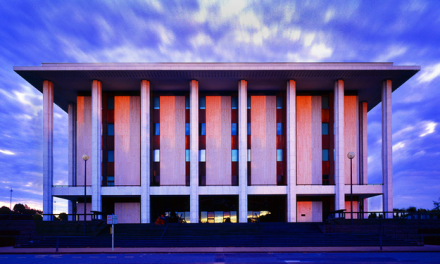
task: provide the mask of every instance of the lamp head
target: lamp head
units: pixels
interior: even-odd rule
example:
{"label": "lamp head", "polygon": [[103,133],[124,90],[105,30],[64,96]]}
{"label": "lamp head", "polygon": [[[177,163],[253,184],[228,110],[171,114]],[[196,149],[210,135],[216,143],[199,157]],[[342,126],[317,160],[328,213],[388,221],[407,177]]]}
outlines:
{"label": "lamp head", "polygon": [[82,156],[82,159],[86,161],[89,159],[89,156],[85,154],[85,155]]}
{"label": "lamp head", "polygon": [[349,152],[347,155],[347,156],[349,159],[353,159],[355,157],[355,153],[353,152]]}

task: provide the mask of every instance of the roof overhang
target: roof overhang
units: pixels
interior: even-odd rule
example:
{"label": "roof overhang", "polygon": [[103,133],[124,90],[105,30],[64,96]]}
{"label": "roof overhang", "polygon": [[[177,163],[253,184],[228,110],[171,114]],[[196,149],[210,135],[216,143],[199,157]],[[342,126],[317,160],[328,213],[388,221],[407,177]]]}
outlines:
{"label": "roof overhang", "polygon": [[42,93],[43,80],[48,80],[54,83],[54,102],[66,112],[69,102],[76,102],[77,92],[90,92],[92,80],[101,80],[103,91],[139,91],[141,79],[150,81],[152,91],[189,91],[189,80],[195,80],[199,81],[199,91],[238,91],[238,81],[243,79],[248,81],[248,91],[280,91],[285,90],[287,81],[292,79],[296,81],[297,92],[318,91],[334,91],[334,80],[343,79],[346,91],[355,91],[359,96],[359,101],[368,101],[368,111],[381,102],[382,81],[388,79],[392,80],[393,91],[398,88],[420,70],[420,66],[395,66],[391,63],[44,63],[40,66],[14,67],[14,71]]}

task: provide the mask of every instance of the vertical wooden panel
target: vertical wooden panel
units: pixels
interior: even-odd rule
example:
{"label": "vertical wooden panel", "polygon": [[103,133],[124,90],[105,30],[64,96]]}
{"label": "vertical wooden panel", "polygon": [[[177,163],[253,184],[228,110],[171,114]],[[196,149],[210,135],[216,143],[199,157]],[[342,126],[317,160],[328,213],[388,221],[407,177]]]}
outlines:
{"label": "vertical wooden panel", "polygon": [[185,130],[185,96],[161,96],[160,100],[160,177],[161,185],[185,185]]}
{"label": "vertical wooden panel", "polygon": [[231,162],[232,158],[231,149],[231,96],[206,96],[206,185],[231,185]]}
{"label": "vertical wooden panel", "polygon": [[251,96],[251,113],[252,117],[251,126],[251,139],[252,143],[251,154],[251,170],[252,184],[259,185],[277,185],[276,170],[276,96]]}
{"label": "vertical wooden panel", "polygon": [[131,223],[140,223],[140,203],[115,203],[114,206],[114,211],[115,213],[118,217],[118,224]]}
{"label": "vertical wooden panel", "polygon": [[84,161],[81,157],[85,154],[89,155],[89,159],[87,162],[87,174],[86,185],[91,185],[92,168],[91,164],[92,158],[92,104],[91,96],[78,96],[77,99],[77,161],[77,177],[76,182],[78,186],[84,185]]}
{"label": "vertical wooden panel", "polygon": [[115,178],[115,185],[140,185],[140,96],[115,96]]}
{"label": "vertical wooden panel", "polygon": [[[350,161],[347,157],[347,153],[351,151],[357,153],[357,107],[357,96],[345,96],[344,99],[344,148],[346,153],[344,153],[345,163],[345,184],[350,184]],[[358,173],[357,164],[357,158],[353,158],[353,185],[358,183],[357,171]]]}
{"label": "vertical wooden panel", "polygon": [[311,130],[312,126],[312,96],[297,96],[297,184],[312,184],[311,174],[312,175],[312,132]]}
{"label": "vertical wooden panel", "polygon": [[[347,219],[351,219],[351,201],[345,201],[345,207],[346,211],[345,218]],[[353,213],[358,212],[359,212],[358,207],[358,201],[353,200]],[[357,214],[353,214],[353,219],[358,219]]]}
{"label": "vertical wooden panel", "polygon": [[322,107],[321,96],[312,96],[311,101],[312,99],[312,121],[311,125],[312,155],[312,184],[322,184]]}

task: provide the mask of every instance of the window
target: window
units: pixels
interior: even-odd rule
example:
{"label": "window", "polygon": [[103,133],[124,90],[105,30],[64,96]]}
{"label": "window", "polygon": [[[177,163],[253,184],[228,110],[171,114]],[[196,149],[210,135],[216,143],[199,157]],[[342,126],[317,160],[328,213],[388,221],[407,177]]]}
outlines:
{"label": "window", "polygon": [[186,135],[190,135],[190,123],[186,123],[185,125],[186,129]]}
{"label": "window", "polygon": [[238,109],[238,97],[232,97],[231,99],[232,109]]}
{"label": "window", "polygon": [[114,97],[108,97],[107,100],[107,109],[114,109]]}
{"label": "window", "polygon": [[199,100],[199,108],[202,109],[206,109],[206,97],[200,97]]}
{"label": "window", "polygon": [[323,149],[322,152],[322,160],[325,161],[329,161],[329,153],[328,149]]}
{"label": "window", "polygon": [[232,162],[238,162],[238,150],[236,149],[232,149]]}
{"label": "window", "polygon": [[190,150],[185,150],[186,162],[190,162]]}
{"label": "window", "polygon": [[327,123],[322,123],[322,135],[328,135],[329,133],[329,124]]}
{"label": "window", "polygon": [[247,152],[247,161],[250,162],[251,160],[251,149],[248,149]]}
{"label": "window", "polygon": [[284,152],[283,149],[277,149],[277,161],[283,161],[284,158],[283,153]]}
{"label": "window", "polygon": [[251,96],[247,97],[247,109],[251,109],[251,97],[249,97]]}
{"label": "window", "polygon": [[185,98],[185,109],[190,109],[190,99],[187,95]]}
{"label": "window", "polygon": [[237,135],[237,123],[232,123],[232,135]]}
{"label": "window", "polygon": [[251,135],[251,123],[247,123],[247,135]]}
{"label": "window", "polygon": [[281,123],[277,123],[277,135],[283,135],[283,124]]}
{"label": "window", "polygon": [[157,150],[153,150],[153,161],[156,162],[160,162],[160,154],[159,149],[155,149]]}
{"label": "window", "polygon": [[109,150],[108,153],[108,157],[107,161],[110,162],[114,162],[114,150]]}
{"label": "window", "polygon": [[329,98],[327,97],[322,97],[322,108],[324,109],[328,109],[329,107]]}
{"label": "window", "polygon": [[107,135],[110,136],[114,136],[114,124],[107,124],[107,133],[108,131]]}
{"label": "window", "polygon": [[276,101],[277,107],[275,108],[279,109],[283,109],[284,102],[284,98],[282,97],[276,97]]}
{"label": "window", "polygon": [[153,97],[153,108],[156,109],[160,109],[160,97]]}
{"label": "window", "polygon": [[154,135],[160,135],[160,124],[158,123],[154,123]]}
{"label": "window", "polygon": [[205,149],[201,150],[199,150],[199,162],[206,162],[205,151]]}
{"label": "window", "polygon": [[199,128],[200,132],[200,135],[206,135],[206,131],[205,128],[206,124],[204,123],[200,123],[200,130]]}

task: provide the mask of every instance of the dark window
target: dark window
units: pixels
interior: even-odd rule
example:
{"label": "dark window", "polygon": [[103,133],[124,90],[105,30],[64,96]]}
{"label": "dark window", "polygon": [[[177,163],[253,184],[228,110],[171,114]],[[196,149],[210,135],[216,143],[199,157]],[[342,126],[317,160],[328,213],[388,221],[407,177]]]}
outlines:
{"label": "dark window", "polygon": [[277,135],[283,135],[283,124],[281,123],[277,123]]}
{"label": "dark window", "polygon": [[110,109],[114,109],[114,97],[108,97],[107,100],[107,108]]}
{"label": "dark window", "polygon": [[202,109],[206,109],[206,97],[200,97],[199,100],[199,108]]}
{"label": "dark window", "polygon": [[154,135],[160,135],[160,124],[158,123],[154,123]]}
{"label": "dark window", "polygon": [[238,109],[238,97],[232,97],[231,99],[232,109]]}
{"label": "dark window", "polygon": [[114,136],[114,124],[107,124],[107,128],[108,136]]}
{"label": "dark window", "polygon": [[322,152],[322,160],[324,161],[328,161],[329,159],[329,153],[328,149],[323,149]]}
{"label": "dark window", "polygon": [[247,123],[247,135],[251,135],[251,123]]}
{"label": "dark window", "polygon": [[329,98],[327,97],[322,97],[322,108],[324,109],[328,109],[329,107]]}
{"label": "dark window", "polygon": [[206,123],[200,123],[200,135],[206,135],[205,124]]}
{"label": "dark window", "polygon": [[156,109],[160,109],[160,97],[154,97],[153,100],[153,108]]}
{"label": "dark window", "polygon": [[237,123],[232,123],[232,127],[231,125],[232,129],[232,135],[237,135]]}
{"label": "dark window", "polygon": [[190,135],[190,123],[186,123],[185,127],[186,125],[186,135]]}
{"label": "dark window", "polygon": [[277,107],[275,108],[279,109],[283,109],[284,102],[283,98],[284,99],[283,97],[276,97],[276,101]]}
{"label": "dark window", "polygon": [[186,109],[190,109],[190,99],[187,95],[185,98],[185,107]]}
{"label": "dark window", "polygon": [[329,133],[329,124],[327,123],[322,123],[322,135],[328,135]]}
{"label": "dark window", "polygon": [[247,97],[247,109],[251,109],[251,97],[249,97],[251,96]]}
{"label": "dark window", "polygon": [[114,151],[113,150],[109,150],[108,153],[108,160],[106,161],[110,162],[114,162]]}

